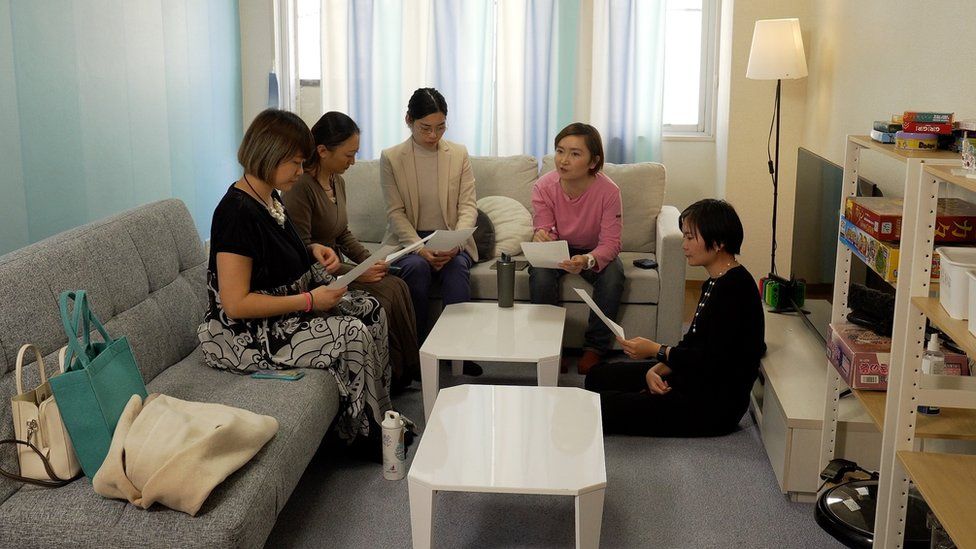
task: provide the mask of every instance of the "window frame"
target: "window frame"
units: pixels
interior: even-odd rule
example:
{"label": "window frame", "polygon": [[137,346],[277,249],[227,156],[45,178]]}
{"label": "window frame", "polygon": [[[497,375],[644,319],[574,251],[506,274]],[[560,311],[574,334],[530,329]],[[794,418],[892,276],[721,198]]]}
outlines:
{"label": "window frame", "polygon": [[702,0],[702,18],[699,96],[699,124],[662,124],[662,139],[669,141],[688,141],[713,140],[714,136],[718,78],[718,65],[721,0]]}

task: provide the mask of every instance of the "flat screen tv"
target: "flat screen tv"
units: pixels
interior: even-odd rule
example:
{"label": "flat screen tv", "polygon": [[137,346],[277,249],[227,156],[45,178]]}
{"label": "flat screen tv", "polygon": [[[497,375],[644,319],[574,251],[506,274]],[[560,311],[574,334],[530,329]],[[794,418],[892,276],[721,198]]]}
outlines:
{"label": "flat screen tv", "polygon": [[[807,296],[803,307],[794,307],[806,320],[808,325],[825,343],[830,319],[837,246],[843,177],[843,167],[800,146],[797,156],[796,186],[792,246],[791,279],[804,279],[806,284]],[[861,261],[853,260],[852,265],[852,282],[862,282],[867,275]],[[859,177],[858,195],[878,195],[876,185]]]}

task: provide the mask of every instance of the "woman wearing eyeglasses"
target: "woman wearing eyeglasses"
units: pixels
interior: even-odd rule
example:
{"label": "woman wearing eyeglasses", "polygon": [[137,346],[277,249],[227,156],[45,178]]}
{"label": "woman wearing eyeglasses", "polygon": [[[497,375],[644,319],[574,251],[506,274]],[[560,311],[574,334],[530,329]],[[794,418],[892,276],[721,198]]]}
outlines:
{"label": "woman wearing eyeglasses", "polygon": [[[455,230],[475,227],[477,218],[475,180],[465,146],[442,139],[446,130],[447,104],[442,94],[433,88],[420,88],[415,91],[409,100],[405,121],[411,133],[407,141],[382,151],[380,180],[386,202],[390,233],[386,239],[408,246],[437,230]],[[428,333],[428,297],[432,281],[439,280],[443,305],[470,301],[469,270],[478,257],[473,237],[461,248],[444,252],[435,252],[422,248],[399,259],[396,264],[402,269],[399,275],[408,285],[416,314],[419,339],[423,341]],[[469,364],[467,373],[477,373]]]}

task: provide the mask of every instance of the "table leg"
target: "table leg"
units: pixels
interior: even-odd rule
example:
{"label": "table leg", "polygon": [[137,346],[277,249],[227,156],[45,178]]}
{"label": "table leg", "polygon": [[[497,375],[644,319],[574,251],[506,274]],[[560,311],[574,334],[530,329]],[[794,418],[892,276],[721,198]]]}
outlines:
{"label": "table leg", "polygon": [[[576,532],[576,549],[589,548],[598,548],[600,540],[605,489],[603,488],[575,496]],[[411,493],[411,511],[413,506]]]}
{"label": "table leg", "polygon": [[549,357],[539,360],[537,364],[537,370],[538,386],[554,387],[558,385],[558,381],[560,362],[560,354],[553,357]]}
{"label": "table leg", "polygon": [[420,355],[421,365],[421,377],[425,422],[429,419],[439,388],[439,361],[437,357],[421,351]]}
{"label": "table leg", "polygon": [[432,520],[434,491],[428,487],[408,478],[409,500],[411,525],[412,545],[414,549],[430,549],[432,541]]}
{"label": "table leg", "polygon": [[452,360],[452,373],[455,377],[463,374],[463,366],[464,360]]}

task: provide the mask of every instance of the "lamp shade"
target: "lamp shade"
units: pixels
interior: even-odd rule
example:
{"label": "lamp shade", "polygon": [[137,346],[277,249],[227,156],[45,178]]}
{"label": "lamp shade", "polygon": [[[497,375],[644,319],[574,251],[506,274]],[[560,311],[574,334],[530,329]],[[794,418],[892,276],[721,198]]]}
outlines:
{"label": "lamp shade", "polygon": [[764,80],[793,79],[803,78],[808,74],[799,22],[797,18],[783,19],[757,20],[755,26],[746,75],[750,79]]}

